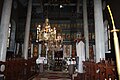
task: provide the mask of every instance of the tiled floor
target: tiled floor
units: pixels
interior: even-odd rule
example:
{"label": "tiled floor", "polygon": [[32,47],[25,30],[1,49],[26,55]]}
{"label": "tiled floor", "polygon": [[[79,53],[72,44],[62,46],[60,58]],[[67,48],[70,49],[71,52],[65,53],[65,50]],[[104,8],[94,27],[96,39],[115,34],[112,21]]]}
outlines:
{"label": "tiled floor", "polygon": [[51,72],[45,72],[34,77],[32,80],[71,80],[70,77],[70,75],[66,72],[57,71],[53,71]]}

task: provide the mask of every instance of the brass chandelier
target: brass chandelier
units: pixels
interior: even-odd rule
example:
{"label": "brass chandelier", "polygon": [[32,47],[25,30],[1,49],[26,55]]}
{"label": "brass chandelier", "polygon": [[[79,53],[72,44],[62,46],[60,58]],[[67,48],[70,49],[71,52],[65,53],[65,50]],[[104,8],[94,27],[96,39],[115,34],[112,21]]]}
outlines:
{"label": "brass chandelier", "polygon": [[55,28],[51,28],[49,21],[49,20],[50,19],[46,18],[44,23],[43,26],[43,27],[39,32],[38,40],[41,41],[52,41],[56,40],[56,28],[54,27]]}

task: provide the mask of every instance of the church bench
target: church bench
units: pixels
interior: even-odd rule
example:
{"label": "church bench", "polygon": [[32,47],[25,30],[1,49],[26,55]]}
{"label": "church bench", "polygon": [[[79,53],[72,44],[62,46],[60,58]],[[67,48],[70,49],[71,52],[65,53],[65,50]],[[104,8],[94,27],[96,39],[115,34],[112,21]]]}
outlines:
{"label": "church bench", "polygon": [[104,60],[103,60],[98,63],[96,63],[92,61],[83,61],[83,67],[85,75],[85,80],[99,80],[97,79],[101,80],[105,80],[105,79],[109,80],[111,78],[113,80],[114,80],[118,77],[116,77],[117,72],[116,74],[117,70],[116,72],[116,66],[112,64],[111,65],[112,61]]}
{"label": "church bench", "polygon": [[6,65],[5,74],[5,79],[8,80],[16,80],[21,77],[20,74],[22,74],[23,69],[21,64],[19,60],[11,60],[4,62],[6,63],[5,67]]}
{"label": "church bench", "polygon": [[5,62],[0,61],[0,79],[4,79],[5,66]]}
{"label": "church bench", "polygon": [[116,65],[115,65],[113,60],[111,59],[112,60],[107,59],[109,60],[104,60],[104,63],[100,63],[104,66],[101,67],[104,67],[105,71],[104,70],[105,74],[105,79],[109,80],[108,79],[114,80],[117,79],[117,74]]}
{"label": "church bench", "polygon": [[96,72],[97,68],[98,70],[98,65],[95,65],[97,64],[93,61],[83,61],[83,68],[85,75],[85,80],[96,80],[96,78],[98,75]]}
{"label": "church bench", "polygon": [[85,74],[85,80],[89,80],[90,76],[90,62],[88,61],[83,61],[83,71]]}
{"label": "church bench", "polygon": [[[74,77],[74,80],[85,80],[85,74],[83,73],[78,73],[77,77]],[[87,79],[86,78],[86,80],[87,80]]]}
{"label": "church bench", "polygon": [[14,60],[9,60],[5,62],[5,67],[6,65],[4,73],[5,77],[5,80],[14,80],[23,79],[21,80],[26,79],[27,79],[34,75],[36,72],[35,73],[35,68],[32,68],[36,66],[35,61],[37,59],[27,59],[29,60],[20,59],[16,60],[18,59],[12,59]]}
{"label": "church bench", "polygon": [[25,64],[26,74],[28,78],[35,74],[36,72],[35,68],[36,64],[36,60],[34,59],[27,59],[29,60],[25,60]]}

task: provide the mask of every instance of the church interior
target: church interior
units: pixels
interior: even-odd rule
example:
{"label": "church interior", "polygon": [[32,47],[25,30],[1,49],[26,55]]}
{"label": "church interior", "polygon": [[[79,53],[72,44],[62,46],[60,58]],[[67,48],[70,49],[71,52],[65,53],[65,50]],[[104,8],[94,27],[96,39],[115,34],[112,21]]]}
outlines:
{"label": "church interior", "polygon": [[119,6],[120,0],[0,0],[0,80],[120,80],[120,49],[119,45],[120,37],[120,13],[119,9],[120,5]]}

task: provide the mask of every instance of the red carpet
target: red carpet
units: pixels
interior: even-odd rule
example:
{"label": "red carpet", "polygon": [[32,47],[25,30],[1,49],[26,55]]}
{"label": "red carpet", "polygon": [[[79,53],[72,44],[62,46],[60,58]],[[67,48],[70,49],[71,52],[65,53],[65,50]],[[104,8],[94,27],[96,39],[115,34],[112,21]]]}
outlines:
{"label": "red carpet", "polygon": [[55,76],[50,76],[46,78],[50,79],[59,79],[61,77]]}

